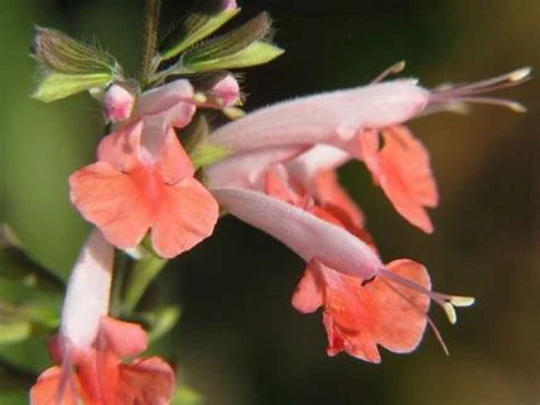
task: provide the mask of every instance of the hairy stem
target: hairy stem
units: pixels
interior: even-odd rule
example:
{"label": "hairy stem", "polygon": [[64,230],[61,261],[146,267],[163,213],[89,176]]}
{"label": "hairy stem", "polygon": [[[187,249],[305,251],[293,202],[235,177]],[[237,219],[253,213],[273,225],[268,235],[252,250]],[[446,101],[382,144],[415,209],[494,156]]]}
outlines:
{"label": "hairy stem", "polygon": [[156,47],[161,7],[161,0],[145,0],[144,15],[144,22],[141,45],[141,50],[139,72],[139,81],[143,89],[147,85],[149,77],[151,73],[151,64],[153,55]]}

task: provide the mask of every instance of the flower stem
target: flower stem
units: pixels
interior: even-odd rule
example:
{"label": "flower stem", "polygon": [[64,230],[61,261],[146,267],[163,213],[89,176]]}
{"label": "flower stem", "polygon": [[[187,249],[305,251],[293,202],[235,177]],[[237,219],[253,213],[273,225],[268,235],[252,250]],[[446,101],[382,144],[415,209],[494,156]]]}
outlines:
{"label": "flower stem", "polygon": [[139,81],[142,87],[144,88],[148,82],[151,71],[152,58],[156,47],[161,7],[161,0],[145,0],[144,15],[144,22],[141,45],[141,50],[139,72]]}
{"label": "flower stem", "polygon": [[113,287],[112,285],[111,299],[110,312],[113,317],[119,317],[122,309],[123,293],[126,276],[127,276],[131,263],[128,257],[123,251],[116,249],[115,252],[114,269]]}
{"label": "flower stem", "polygon": [[125,298],[123,305],[123,313],[127,314],[131,314],[136,307],[150,283],[155,278],[168,262],[167,260],[151,255],[140,260],[133,266],[127,288]]}

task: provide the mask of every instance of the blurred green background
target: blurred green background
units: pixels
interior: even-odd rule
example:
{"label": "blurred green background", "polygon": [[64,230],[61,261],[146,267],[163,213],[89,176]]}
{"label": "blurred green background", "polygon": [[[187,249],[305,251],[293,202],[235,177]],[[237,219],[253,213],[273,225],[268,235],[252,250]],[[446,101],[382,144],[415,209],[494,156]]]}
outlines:
{"label": "blurred green background", "polygon": [[[342,355],[329,359],[325,353],[326,338],[319,314],[305,316],[293,311],[289,298],[304,269],[300,260],[280,244],[230,217],[220,223],[213,238],[168,265],[153,293],[163,302],[180,302],[183,316],[178,327],[156,351],[179,355],[183,379],[204,395],[210,405],[378,404],[382,405],[463,404],[536,404],[540,402],[540,209],[540,87],[535,79],[503,94],[527,104],[530,113],[523,115],[492,107],[476,107],[471,116],[436,115],[414,121],[410,126],[429,148],[442,197],[441,205],[432,215],[437,232],[428,237],[405,223],[394,211],[359,163],[351,163],[341,171],[342,180],[369,217],[368,225],[386,261],[402,257],[412,258],[428,266],[438,291],[475,295],[479,301],[472,309],[461,311],[459,324],[450,328],[440,312],[432,311],[453,355],[446,357],[429,331],[418,351],[409,355],[383,354],[383,364],[375,366]],[[269,65],[246,72],[247,109],[297,95],[362,84],[398,60],[408,60],[406,74],[421,78],[424,85],[479,80],[526,65],[540,66],[540,3],[536,0],[310,0],[239,0],[246,18],[261,10],[269,10],[276,21],[276,42],[287,49],[286,54]],[[11,224],[35,259],[65,277],[89,228],[68,203],[67,175],[93,160],[93,150],[103,130],[99,106],[85,94],[48,105],[30,99],[35,65],[28,55],[34,24],[59,28],[72,36],[93,42],[110,51],[133,73],[137,63],[142,0],[0,0],[0,108],[1,136],[0,216]],[[12,393],[33,379],[33,369],[18,370],[8,361],[0,362],[0,389]],[[164,24],[171,24],[192,1],[164,0]],[[20,397],[0,396],[0,405],[21,402]],[[46,364],[45,347],[41,345],[43,356],[33,359],[35,368]],[[22,350],[13,344],[1,350],[15,353]]]}

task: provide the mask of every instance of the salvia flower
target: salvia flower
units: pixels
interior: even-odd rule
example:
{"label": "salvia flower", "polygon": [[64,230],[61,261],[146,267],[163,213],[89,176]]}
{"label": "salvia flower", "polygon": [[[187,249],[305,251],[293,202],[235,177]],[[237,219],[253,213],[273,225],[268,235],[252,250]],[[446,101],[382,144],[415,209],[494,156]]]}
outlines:
{"label": "salvia flower", "polygon": [[71,197],[74,204],[86,219],[97,226],[109,242],[119,248],[125,249],[138,246],[150,229],[153,249],[162,257],[173,257],[189,249],[211,234],[217,220],[218,206],[214,199],[202,184],[194,178],[194,168],[172,128],[185,126],[190,121],[195,109],[192,89],[187,81],[178,81],[143,95],[136,107],[133,119],[102,140],[98,150],[98,162],[81,169],[70,177]]}
{"label": "salvia flower", "polygon": [[[343,150],[349,157],[340,156],[341,163],[353,158],[363,161],[399,213],[412,224],[429,233],[434,229],[424,208],[437,206],[438,194],[429,164],[429,157],[424,147],[402,124],[420,115],[436,111],[463,102],[487,103],[505,106],[517,111],[525,110],[520,104],[508,100],[477,96],[477,94],[517,85],[529,78],[530,68],[525,68],[501,76],[474,84],[452,87],[439,90],[429,90],[419,86],[417,79],[400,79],[384,82],[376,82],[366,86],[348,90],[342,90],[294,99],[263,108],[216,130],[207,142],[215,147],[220,147],[232,154],[229,158],[209,168],[210,184],[217,186],[256,183],[264,169],[261,163],[253,165],[249,172],[237,169],[254,158],[260,162],[273,163],[290,159],[317,145],[324,144]],[[379,136],[383,137],[387,144],[380,150]]]}
{"label": "salvia flower", "polygon": [[[410,260],[399,260],[386,265],[386,270],[394,273],[419,287],[422,291],[405,287],[398,283],[394,285],[383,277],[374,277],[362,280],[355,276],[346,275],[324,264],[323,260],[311,258],[293,297],[293,306],[302,313],[312,313],[320,307],[324,308],[323,321],[329,341],[328,354],[334,356],[343,350],[355,357],[372,362],[380,362],[380,354],[376,346],[380,345],[392,351],[402,353],[411,351],[420,343],[428,318],[426,314],[429,305],[430,283],[428,274],[423,266]],[[300,208],[321,220],[347,230],[378,255],[370,236],[362,227],[363,219],[359,210],[339,185],[334,172],[326,169],[315,169],[321,155],[331,156],[334,151],[321,147],[296,158],[286,166],[277,164],[264,175],[264,190],[266,194]],[[312,195],[307,191],[291,172],[289,166],[296,168],[309,166],[313,171]],[[322,248],[318,257],[325,257]],[[435,329],[437,336],[443,344],[439,332]],[[376,261],[375,256],[366,256]],[[289,221],[288,217],[281,221]]]}
{"label": "salvia flower", "polygon": [[430,324],[443,347],[447,351],[439,331],[427,315],[430,301],[434,301],[444,309],[451,323],[457,322],[454,307],[469,306],[475,301],[471,297],[454,296],[431,291],[430,277],[424,266],[409,259],[399,259],[384,265],[370,236],[364,229],[364,216],[337,182],[335,169],[353,158],[362,160],[399,213],[412,224],[429,233],[434,229],[424,208],[437,206],[439,196],[426,149],[403,124],[411,118],[466,101],[503,105],[519,111],[523,107],[510,101],[473,96],[477,93],[515,85],[528,79],[529,68],[475,84],[430,91],[421,87],[413,79],[377,82],[362,88],[327,93],[276,104],[259,110],[216,130],[206,142],[229,151],[229,157],[205,169],[212,194],[231,214],[277,238],[299,255],[308,266],[293,298],[293,304],[300,312],[312,312],[321,306],[329,343],[328,352],[332,356],[342,351],[366,361],[380,362],[379,346],[401,353],[412,351],[421,340],[426,324]]}
{"label": "salvia flower", "polygon": [[30,404],[35,405],[77,405],[82,400],[85,405],[114,405],[123,404],[164,405],[168,404],[174,390],[175,382],[174,372],[164,361],[157,357],[142,359],[137,358],[128,363],[123,363],[122,358],[135,356],[147,348],[147,335],[140,326],[116,320],[107,316],[109,303],[113,257],[114,249],[102,236],[98,230],[94,230],[88,239],[81,252],[71,276],[65,299],[60,330],[56,338],[52,341],[50,349],[51,358],[58,365],[45,370],[30,391]]}

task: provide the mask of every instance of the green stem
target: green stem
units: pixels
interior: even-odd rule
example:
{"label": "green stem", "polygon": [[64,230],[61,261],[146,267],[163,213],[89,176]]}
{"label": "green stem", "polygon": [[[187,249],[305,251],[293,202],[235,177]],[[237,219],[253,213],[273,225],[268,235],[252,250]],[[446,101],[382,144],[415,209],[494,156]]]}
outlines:
{"label": "green stem", "polygon": [[123,308],[123,312],[126,314],[131,314],[139,302],[147,288],[153,280],[166,265],[167,261],[152,255],[142,259],[137,262],[132,269],[126,292]]}
{"label": "green stem", "polygon": [[155,51],[157,41],[161,4],[161,0],[145,0],[144,15],[144,24],[142,36],[139,72],[139,81],[143,89],[146,85],[151,72],[152,58]]}
{"label": "green stem", "polygon": [[110,312],[113,317],[117,317],[120,316],[122,310],[123,294],[125,280],[130,266],[130,261],[127,255],[123,251],[116,249],[115,251],[114,270],[115,268],[111,296]]}

